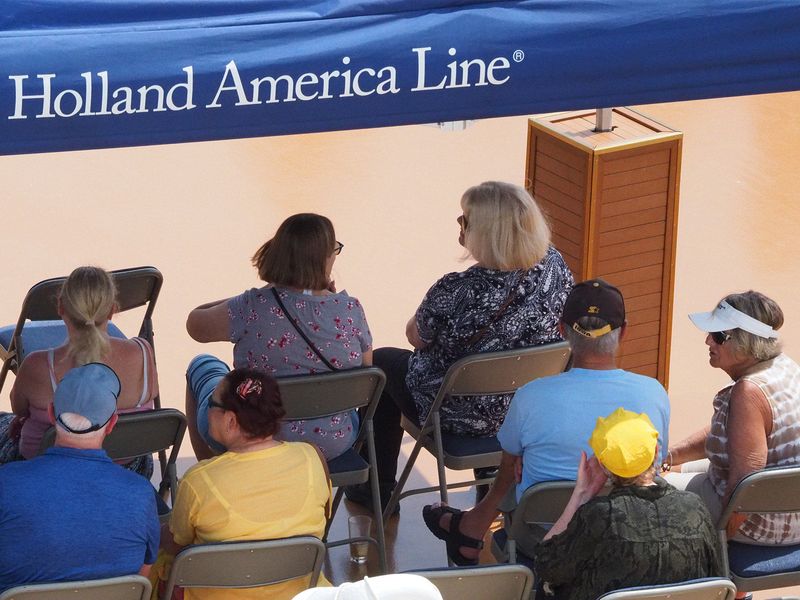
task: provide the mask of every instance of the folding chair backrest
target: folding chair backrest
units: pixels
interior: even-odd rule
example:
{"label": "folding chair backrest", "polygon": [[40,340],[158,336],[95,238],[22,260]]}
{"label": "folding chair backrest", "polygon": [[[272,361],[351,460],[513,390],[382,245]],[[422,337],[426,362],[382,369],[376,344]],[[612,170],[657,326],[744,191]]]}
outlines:
{"label": "folding chair backrest", "polygon": [[373,399],[379,397],[385,383],[385,375],[381,369],[374,367],[366,367],[339,371],[334,373],[327,373],[297,377],[279,378],[278,382],[286,414],[285,419],[294,420],[328,416],[369,405]]}
{"label": "folding chair backrest", "polygon": [[734,600],[736,593],[736,587],[729,579],[721,578],[708,578],[673,584],[631,588],[610,592],[601,596],[599,600],[660,600],[664,599],[675,600]]}
{"label": "folding chair backrest", "polygon": [[575,485],[575,481],[551,481],[536,484],[527,489],[523,494],[517,506],[514,511],[510,529],[508,532],[510,537],[517,540],[523,539],[528,532],[528,527],[532,525],[546,526],[551,525],[560,517],[572,494]]}
{"label": "folding chair backrest", "polygon": [[566,366],[570,354],[569,345],[565,342],[498,352],[471,355],[461,359],[452,365],[448,371],[437,395],[437,404],[447,396],[460,395],[475,395],[512,393],[525,384],[540,377],[552,375],[562,372]]}
{"label": "folding chair backrest", "polygon": [[247,588],[269,585],[311,575],[311,587],[316,586],[325,553],[325,544],[310,535],[276,540],[195,545],[185,549],[177,555],[172,567],[164,598],[170,598],[173,586],[215,588]]}
{"label": "folding chair backrest", "polygon": [[493,600],[497,599],[510,600],[529,600],[533,583],[533,574],[527,567],[517,564],[511,565],[496,565],[481,567],[415,571],[410,573],[422,576],[430,580],[440,591],[444,600]]}
{"label": "folding chair backrest", "polygon": [[752,473],[746,477],[737,485],[725,510],[719,522],[719,527],[723,530],[733,512],[744,513],[771,513],[800,512],[800,466],[795,467],[782,467],[766,469]]}
{"label": "folding chair backrest", "polygon": [[149,600],[151,593],[151,584],[147,578],[137,575],[132,575],[112,578],[88,581],[55,583],[19,586],[8,590],[0,595],[0,600]]}
{"label": "folding chair backrest", "polygon": [[[171,448],[176,458],[186,429],[186,417],[177,409],[157,409],[157,410],[120,414],[116,426],[104,441],[104,448],[111,459],[123,460],[146,454],[150,454]],[[42,451],[53,445],[55,438],[55,428],[50,428],[44,435],[41,446]]]}

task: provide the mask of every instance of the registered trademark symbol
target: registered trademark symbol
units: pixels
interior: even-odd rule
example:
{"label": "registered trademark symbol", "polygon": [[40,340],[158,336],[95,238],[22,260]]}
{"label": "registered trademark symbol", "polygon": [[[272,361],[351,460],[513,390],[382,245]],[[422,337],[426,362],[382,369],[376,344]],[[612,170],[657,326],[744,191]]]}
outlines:
{"label": "registered trademark symbol", "polygon": [[513,61],[519,63],[523,61],[525,57],[525,55],[524,51],[520,50],[515,50],[513,54]]}

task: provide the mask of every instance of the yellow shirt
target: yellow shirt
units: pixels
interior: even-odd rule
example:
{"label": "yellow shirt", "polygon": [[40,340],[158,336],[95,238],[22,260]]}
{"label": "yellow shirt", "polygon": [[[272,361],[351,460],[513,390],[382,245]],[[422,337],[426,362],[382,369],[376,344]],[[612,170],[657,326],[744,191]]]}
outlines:
{"label": "yellow shirt", "polygon": [[[301,535],[323,536],[326,523],[326,508],[331,496],[331,488],[316,450],[307,443],[285,443],[262,450],[248,453],[226,452],[220,456],[201,462],[189,469],[181,481],[170,522],[170,526],[175,542],[181,545],[215,542],[272,539]],[[265,587],[236,590],[226,589],[186,589],[186,600],[265,600],[290,599],[308,586],[308,579],[299,579]],[[321,576],[320,583],[327,584]]]}

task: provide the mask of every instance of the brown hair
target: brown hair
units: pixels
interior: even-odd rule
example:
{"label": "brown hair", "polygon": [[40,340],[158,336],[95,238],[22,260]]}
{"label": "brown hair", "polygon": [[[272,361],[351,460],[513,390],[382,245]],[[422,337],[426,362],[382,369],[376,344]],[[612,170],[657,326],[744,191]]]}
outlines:
{"label": "brown hair", "polygon": [[114,309],[116,301],[116,287],[110,274],[101,268],[88,266],[76,268],[63,284],[58,296],[64,316],[75,327],[75,333],[70,338],[67,351],[77,366],[93,362],[101,362],[107,355],[110,349],[108,335],[101,328]]}
{"label": "brown hair", "polygon": [[[784,316],[782,310],[775,301],[763,294],[749,289],[747,292],[730,294],[722,299],[734,308],[773,328],[776,332],[784,323]],[[781,353],[781,341],[777,338],[763,338],[738,328],[729,332],[738,350],[760,361],[769,360]]]}
{"label": "brown hair", "polygon": [[274,378],[260,371],[241,367],[230,372],[223,378],[224,384],[220,389],[219,398],[224,408],[234,413],[240,428],[250,438],[264,438],[274,435],[279,429],[280,421],[285,415],[277,382]]}
{"label": "brown hair", "polygon": [[280,226],[274,236],[260,247],[251,259],[262,280],[277,285],[316,290],[324,289],[329,286],[328,276],[326,272],[327,262],[333,252],[336,243],[334,229],[330,220],[323,216],[311,213],[301,213],[289,217]]}

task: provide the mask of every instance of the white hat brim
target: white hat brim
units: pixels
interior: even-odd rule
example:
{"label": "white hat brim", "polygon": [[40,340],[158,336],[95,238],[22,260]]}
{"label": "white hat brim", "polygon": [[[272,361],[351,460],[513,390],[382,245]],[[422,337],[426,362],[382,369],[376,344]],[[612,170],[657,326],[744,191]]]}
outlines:
{"label": "white hat brim", "polygon": [[728,319],[721,317],[718,312],[711,311],[709,312],[701,312],[689,314],[689,318],[696,327],[703,332],[712,332],[727,331],[739,327]]}

